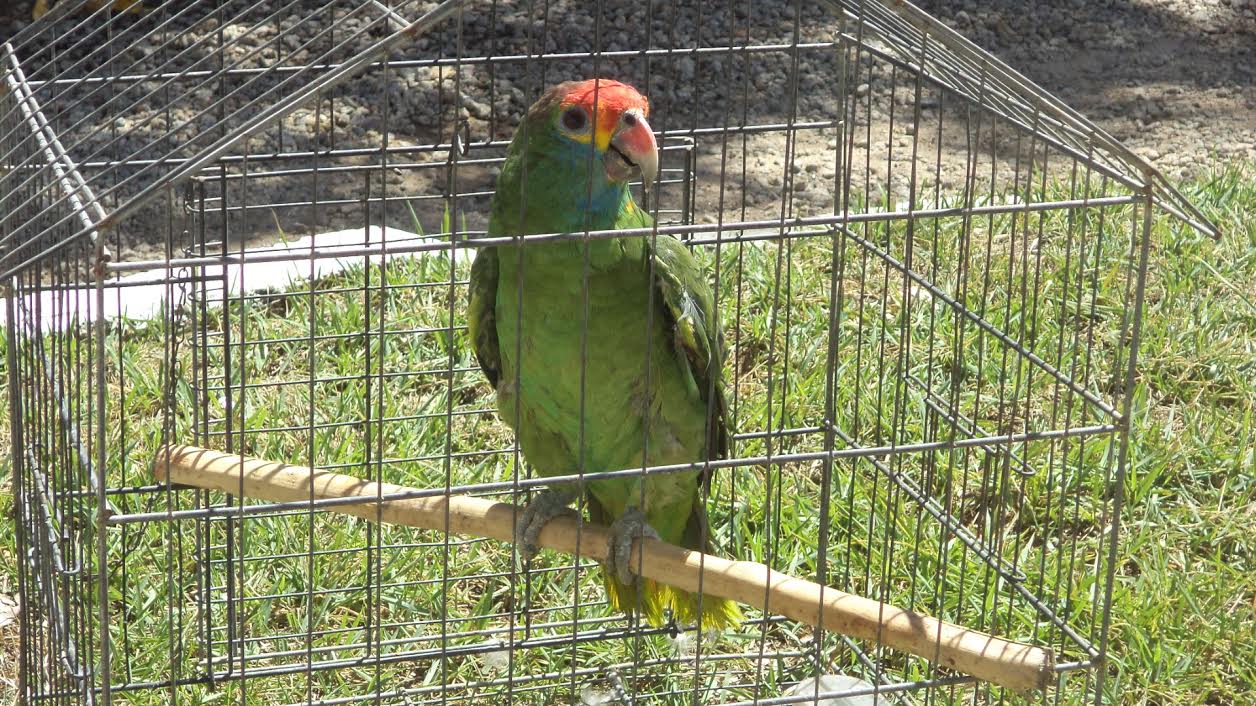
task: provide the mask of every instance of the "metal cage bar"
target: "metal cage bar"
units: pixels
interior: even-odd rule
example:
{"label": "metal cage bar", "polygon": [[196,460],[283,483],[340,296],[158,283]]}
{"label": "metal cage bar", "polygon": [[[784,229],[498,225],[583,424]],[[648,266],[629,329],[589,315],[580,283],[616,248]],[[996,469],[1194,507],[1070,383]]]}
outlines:
{"label": "metal cage bar", "polygon": [[[0,100],[0,242],[22,623],[22,697],[31,703],[417,704],[486,703],[760,704],[823,703],[824,691],[790,691],[806,678],[841,671],[866,683],[843,694],[890,694],[901,703],[1102,703],[1149,243],[1154,220],[1168,214],[1208,232],[1216,229],[1158,173],[1081,115],[910,4],[894,0],[773,3],[671,0],[643,5],[418,1],[145,3],[142,14],[94,10],[70,0],[3,46]],[[499,414],[467,339],[469,263],[486,248],[531,248],[676,237],[704,262],[725,337],[730,451],[724,458],[631,464],[538,477]],[[752,612],[734,635],[704,635],[691,625],[652,626],[613,613],[591,563],[541,556],[524,566],[508,546],[346,519],[329,511],[360,503],[461,493],[519,503],[554,482],[589,483],[712,472],[705,531],[729,551],[845,590],[1056,650],[1055,693],[1018,696],[872,641],[804,629],[781,617]],[[521,234],[493,232],[487,215],[521,115],[550,83],[589,74],[623,76],[651,97],[660,176],[629,188],[653,226]],[[184,443],[295,462],[419,489],[377,497],[271,502],[157,482],[148,469],[164,443]],[[589,348],[589,258],[576,266],[586,302],[580,346]],[[580,385],[581,426],[600,392]],[[588,355],[566,372],[585,381]]]}

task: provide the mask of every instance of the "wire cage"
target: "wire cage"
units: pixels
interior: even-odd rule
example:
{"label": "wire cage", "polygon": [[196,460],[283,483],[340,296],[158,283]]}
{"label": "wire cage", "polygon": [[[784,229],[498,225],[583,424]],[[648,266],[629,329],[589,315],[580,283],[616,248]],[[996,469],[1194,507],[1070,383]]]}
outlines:
{"label": "wire cage", "polygon": [[[1077,113],[906,1],[802,2],[318,2],[145,2],[128,10],[66,0],[4,45],[0,110],[0,270],[4,272],[6,361],[22,618],[20,691],[25,703],[456,704],[825,704],[819,674],[855,675],[882,703],[1103,703],[1108,631],[1149,238],[1154,219],[1173,218],[1205,231],[1213,228],[1162,176]],[[655,188],[632,187],[657,226],[625,237],[680,237],[706,266],[724,332],[732,450],[716,467],[706,504],[718,552],[1054,652],[1050,689],[1017,694],[924,658],[750,609],[739,629],[703,635],[691,625],[652,626],[609,610],[594,564],[544,552],[525,566],[509,544],[344,517],[332,501],[268,502],[155,480],[151,468],[162,446],[174,443],[296,463],[435,492],[469,494],[521,504],[542,487],[503,422],[466,339],[467,283],[508,143],[527,107],[555,82],[601,75],[629,82],[650,98],[662,169]]]}

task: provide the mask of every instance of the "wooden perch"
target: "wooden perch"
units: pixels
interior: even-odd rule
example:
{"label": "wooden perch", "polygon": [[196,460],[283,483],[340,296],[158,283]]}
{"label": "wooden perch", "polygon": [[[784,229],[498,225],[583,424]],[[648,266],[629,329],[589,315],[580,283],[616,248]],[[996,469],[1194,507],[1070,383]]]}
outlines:
{"label": "wooden perch", "polygon": [[[645,577],[696,593],[700,583],[704,594],[726,598],[826,630],[887,645],[988,682],[1019,691],[1046,688],[1054,674],[1054,656],[1051,650],[1003,639],[775,571],[760,563],[730,560],[685,549],[652,538],[634,542],[631,565]],[[261,501],[286,502],[349,497],[367,498],[413,490],[402,486],[373,483],[351,476],[187,446],[171,446],[159,450],[153,474],[174,483],[238,494],[243,482],[243,495]],[[329,507],[331,512],[454,534],[513,542],[517,506],[473,497],[454,495],[395,500]],[[586,523],[581,528],[577,553],[577,520],[560,516],[545,526],[539,537],[540,546],[602,562],[606,561],[609,529]]]}

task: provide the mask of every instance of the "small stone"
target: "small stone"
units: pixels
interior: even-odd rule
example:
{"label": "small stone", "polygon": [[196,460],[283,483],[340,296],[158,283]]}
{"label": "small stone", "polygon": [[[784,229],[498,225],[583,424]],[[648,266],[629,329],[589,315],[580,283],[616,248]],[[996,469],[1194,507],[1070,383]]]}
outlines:
{"label": "small stone", "polygon": [[695,75],[696,67],[694,59],[688,56],[683,56],[676,59],[674,64],[678,74],[684,80],[691,80]]}
{"label": "small stone", "polygon": [[584,706],[607,706],[618,702],[613,691],[600,684],[594,684],[590,683],[582,687],[579,695],[580,703]]}
{"label": "small stone", "polygon": [[506,647],[506,643],[499,639],[490,639],[479,645],[482,646],[498,648],[485,652],[480,655],[480,661],[486,667],[493,669],[504,669],[509,666],[510,652]]}
{"label": "small stone", "polygon": [[[873,691],[873,685],[865,681],[846,675],[827,674],[816,678],[809,678],[800,682],[784,694],[784,696],[813,696],[817,693],[837,693],[855,691]],[[884,694],[867,693],[854,696],[842,696],[823,698],[816,702],[814,706],[895,706],[896,702]]]}
{"label": "small stone", "polygon": [[867,95],[870,91],[870,85],[867,83],[861,83],[856,87],[855,92],[855,96],[862,97]]}
{"label": "small stone", "polygon": [[470,115],[482,120],[489,119],[491,113],[491,109],[487,104],[464,95],[463,100],[463,106]]}

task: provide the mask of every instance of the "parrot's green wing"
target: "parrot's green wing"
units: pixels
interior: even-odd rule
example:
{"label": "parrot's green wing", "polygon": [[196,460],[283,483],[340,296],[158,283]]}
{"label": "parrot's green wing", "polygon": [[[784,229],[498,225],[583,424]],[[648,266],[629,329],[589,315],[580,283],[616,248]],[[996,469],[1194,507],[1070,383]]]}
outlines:
{"label": "parrot's green wing", "polygon": [[729,435],[723,376],[723,352],[722,339],[713,296],[702,268],[689,250],[679,241],[669,236],[658,236],[651,244],[656,295],[661,300],[678,356],[687,363],[687,370],[698,393],[707,404],[707,454],[709,459],[726,458],[729,452]]}
{"label": "parrot's green wing", "polygon": [[[647,241],[656,300],[660,302],[678,359],[689,378],[686,382],[706,404],[706,457],[711,460],[729,457],[730,442],[723,374],[724,350],[715,302],[703,268],[685,245],[670,236],[660,235]],[[698,621],[703,629],[718,629],[739,624],[743,617],[734,602],[711,597],[701,600],[695,594],[651,583],[640,598],[645,616],[654,624],[661,623],[663,606],[671,606],[674,618],[682,623]],[[680,542],[684,546],[706,552],[712,552],[712,538],[708,527],[703,493],[694,493],[692,510]],[[608,576],[606,583],[614,603],[625,610],[638,602],[630,587],[622,586]],[[701,473],[700,483],[704,491],[709,489],[712,468]]]}
{"label": "parrot's green wing", "polygon": [[[706,403],[708,411],[707,455],[709,459],[726,458],[729,452],[728,424],[723,375],[723,346],[713,298],[702,268],[687,248],[673,237],[662,235],[653,240],[649,247],[657,300],[661,306],[679,358],[686,362],[691,384]],[[480,250],[472,266],[469,288],[468,326],[472,346],[480,367],[495,389],[500,379],[501,363],[495,311],[498,280],[498,264],[496,248],[488,247]],[[646,213],[634,208],[629,212],[634,216],[617,225],[624,228],[648,227],[651,221]]]}
{"label": "parrot's green wing", "polygon": [[479,365],[492,386],[496,389],[501,375],[501,364],[496,315],[496,302],[499,273],[498,257],[495,247],[486,247],[479,250],[472,266],[469,287],[468,326],[471,343]]}

